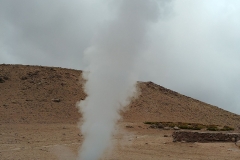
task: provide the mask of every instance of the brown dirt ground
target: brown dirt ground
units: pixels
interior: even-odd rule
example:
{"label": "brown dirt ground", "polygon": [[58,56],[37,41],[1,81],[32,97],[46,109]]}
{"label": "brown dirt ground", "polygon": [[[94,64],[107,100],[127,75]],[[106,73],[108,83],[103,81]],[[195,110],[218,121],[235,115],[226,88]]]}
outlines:
{"label": "brown dirt ground", "polygon": [[[0,159],[21,159],[25,160],[42,159],[75,159],[78,150],[83,139],[77,125],[81,115],[75,106],[76,102],[86,97],[81,84],[81,71],[60,68],[50,67],[15,65],[0,65]],[[117,124],[122,132],[113,137],[113,141],[115,145],[103,159],[115,160],[122,159],[140,159],[186,160],[188,159],[231,160],[240,159],[240,149],[233,143],[173,143],[171,135],[173,130],[165,130],[151,129],[142,122],[146,121],[158,121],[185,122],[209,124],[226,125],[233,126],[237,130],[240,123],[240,116],[211,105],[207,104],[162,87],[151,82],[139,82],[138,85],[141,91],[139,97],[130,104],[127,111],[122,113],[123,119]],[[60,102],[55,102],[51,100],[55,98],[60,100]],[[133,126],[133,128],[126,128],[126,126]]]}

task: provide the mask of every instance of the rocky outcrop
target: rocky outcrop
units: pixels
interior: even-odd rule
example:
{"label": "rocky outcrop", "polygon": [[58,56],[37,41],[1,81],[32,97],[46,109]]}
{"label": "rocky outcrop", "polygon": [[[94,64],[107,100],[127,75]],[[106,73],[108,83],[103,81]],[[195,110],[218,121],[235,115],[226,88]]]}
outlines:
{"label": "rocky outcrop", "polygon": [[235,143],[236,145],[237,146],[240,148],[240,140],[239,140]]}
{"label": "rocky outcrop", "polygon": [[0,83],[4,83],[7,79],[8,81],[8,77],[6,76],[1,76],[0,74]]}
{"label": "rocky outcrop", "polygon": [[240,141],[240,133],[235,133],[217,132],[205,132],[187,131],[175,131],[172,136],[173,138],[173,142],[237,142],[239,139]]}

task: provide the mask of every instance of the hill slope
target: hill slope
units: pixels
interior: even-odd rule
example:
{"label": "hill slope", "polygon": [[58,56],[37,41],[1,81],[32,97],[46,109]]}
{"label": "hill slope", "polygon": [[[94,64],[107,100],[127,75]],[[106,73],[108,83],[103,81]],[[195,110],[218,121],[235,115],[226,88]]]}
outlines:
{"label": "hill slope", "polygon": [[[81,75],[81,71],[76,70],[52,67],[13,65],[0,65],[0,123],[76,123],[81,116],[76,107],[76,102],[87,97],[83,90],[80,81],[82,81]],[[141,93],[137,99],[132,102],[127,111],[123,113],[123,120],[131,122],[156,121],[192,122],[207,124],[229,125],[231,126],[238,127],[240,123],[240,116],[211,105],[199,101],[170,90],[150,82],[138,82]]]}

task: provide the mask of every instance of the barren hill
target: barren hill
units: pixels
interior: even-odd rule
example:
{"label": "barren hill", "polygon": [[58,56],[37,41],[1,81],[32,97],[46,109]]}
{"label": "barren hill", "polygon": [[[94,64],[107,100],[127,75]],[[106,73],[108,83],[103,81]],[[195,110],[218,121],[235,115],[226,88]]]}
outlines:
{"label": "barren hill", "polygon": [[[76,107],[76,102],[86,97],[81,84],[80,81],[82,81],[81,76],[82,71],[61,68],[36,66],[14,65],[8,65],[2,64],[0,67],[0,123],[32,123],[77,123],[77,122],[81,116]],[[138,85],[141,91],[139,97],[128,106],[128,110],[123,113],[123,120],[130,122],[159,121],[184,122],[224,125],[239,127],[240,121],[240,116],[238,115],[183,95],[160,86],[151,82],[138,82]]]}

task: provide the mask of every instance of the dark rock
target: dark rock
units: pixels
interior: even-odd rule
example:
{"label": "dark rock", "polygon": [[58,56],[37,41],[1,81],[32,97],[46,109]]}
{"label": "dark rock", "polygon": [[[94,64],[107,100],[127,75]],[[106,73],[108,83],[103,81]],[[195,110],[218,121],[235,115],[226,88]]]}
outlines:
{"label": "dark rock", "polygon": [[6,76],[3,76],[4,81],[5,80],[6,80],[10,79]]}
{"label": "dark rock", "polygon": [[21,77],[21,80],[26,80],[27,78],[28,77],[25,76]]}
{"label": "dark rock", "polygon": [[5,81],[1,76],[0,79],[0,83],[4,83]]}
{"label": "dark rock", "polygon": [[60,102],[60,99],[54,98],[51,100],[54,102]]}
{"label": "dark rock", "polygon": [[160,123],[156,124],[153,124],[149,127],[152,128],[156,129],[159,128],[159,129],[164,128],[164,127],[165,126]]}
{"label": "dark rock", "polygon": [[181,141],[190,142],[232,142],[233,138],[235,141],[240,138],[240,133],[235,133],[217,132],[202,132],[184,131],[175,131],[172,136],[173,138],[173,142],[183,142]]}

